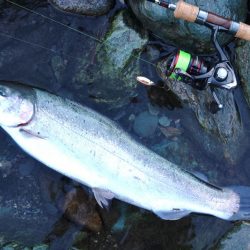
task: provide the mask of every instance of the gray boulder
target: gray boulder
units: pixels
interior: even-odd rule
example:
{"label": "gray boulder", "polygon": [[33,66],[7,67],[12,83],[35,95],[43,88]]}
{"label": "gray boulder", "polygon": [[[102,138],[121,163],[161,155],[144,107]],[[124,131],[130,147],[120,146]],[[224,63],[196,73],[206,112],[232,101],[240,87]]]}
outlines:
{"label": "gray boulder", "polygon": [[233,229],[229,231],[221,241],[216,249],[225,250],[236,250],[234,249],[241,250],[245,250],[249,249],[250,245],[250,225],[245,223],[240,224],[242,225],[236,225]]}
{"label": "gray boulder", "polygon": [[50,0],[50,2],[58,8],[62,10],[67,11],[78,14],[88,15],[93,16],[97,16],[102,15],[106,13],[111,9],[114,4],[114,0],[94,0],[90,1],[86,0]]}
{"label": "gray boulder", "polygon": [[130,99],[136,95],[136,88],[137,84],[136,79],[140,72],[139,63],[140,62],[139,58],[142,51],[148,40],[147,33],[139,28],[140,27],[127,10],[123,11],[120,11],[115,17],[101,44],[97,45],[93,55],[93,51],[86,52],[92,54],[92,59],[94,56],[95,64],[94,66],[89,60],[91,55],[84,55],[83,58],[79,64],[77,72],[72,84],[81,86],[85,84],[89,84],[88,94],[95,98],[96,102],[99,102],[109,104],[111,108],[115,107],[117,108],[129,103]]}
{"label": "gray boulder", "polygon": [[[194,52],[202,52],[212,50],[213,46],[210,41],[210,30],[203,26],[176,19],[172,11],[163,8],[153,3],[151,3],[145,0],[128,0],[129,3],[133,11],[139,20],[143,23],[145,27],[152,31],[152,33],[160,37],[165,41],[176,45],[181,48]],[[236,21],[245,21],[247,10],[247,0],[240,0],[236,1],[230,0],[219,1],[213,0],[209,1],[203,0],[189,0],[188,3],[196,5],[205,10],[210,11],[225,17],[230,18]],[[220,34],[220,39],[222,44],[228,42],[233,36],[225,34]],[[174,4],[177,1],[173,1]]]}

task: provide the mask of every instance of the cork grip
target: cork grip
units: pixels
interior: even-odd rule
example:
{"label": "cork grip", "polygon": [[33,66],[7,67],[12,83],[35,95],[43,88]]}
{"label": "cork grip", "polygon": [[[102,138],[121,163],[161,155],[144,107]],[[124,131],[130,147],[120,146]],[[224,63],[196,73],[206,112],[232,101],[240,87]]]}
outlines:
{"label": "cork grip", "polygon": [[191,22],[195,22],[199,12],[199,8],[198,7],[187,3],[181,0],[177,2],[175,11],[174,12],[175,17],[181,19]]}
{"label": "cork grip", "polygon": [[235,36],[235,37],[250,41],[250,25],[248,25],[244,23],[240,22],[240,26],[238,31]]}

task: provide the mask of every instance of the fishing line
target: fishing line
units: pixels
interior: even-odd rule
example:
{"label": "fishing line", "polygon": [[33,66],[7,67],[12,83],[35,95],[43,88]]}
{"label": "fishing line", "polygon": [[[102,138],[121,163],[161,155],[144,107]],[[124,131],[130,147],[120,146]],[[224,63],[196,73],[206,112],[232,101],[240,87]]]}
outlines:
{"label": "fishing line", "polygon": [[[102,45],[105,44],[105,41],[98,38],[87,33],[74,28],[69,26],[54,19],[40,13],[21,5],[10,0],[7,0],[5,1],[16,6],[38,16],[62,26],[67,28],[68,29],[78,33],[78,34],[83,35],[90,38],[99,43]],[[28,41],[3,33],[0,32],[3,36],[8,37],[21,42],[44,49],[53,53],[59,53],[59,52],[54,50]],[[144,62],[154,66],[155,67],[156,66],[155,64],[140,57],[132,54],[133,57]],[[76,59],[80,59],[81,58],[77,58],[66,55],[69,57]]]}
{"label": "fishing line", "polygon": [[84,35],[91,38],[96,41],[100,43],[103,43],[103,41],[94,36],[90,35],[87,33],[83,32],[71,27],[56,20],[40,13],[26,7],[16,3],[9,0],[5,0],[8,2],[25,10],[41,17],[48,20],[53,22],[57,24],[67,28],[82,35]]}
{"label": "fishing line", "polygon": [[[60,51],[54,50],[50,48],[45,47],[36,43],[33,43],[20,38],[18,38],[9,34],[1,32],[0,31],[0,35],[4,37],[10,38],[17,41],[27,44],[30,46],[33,46],[41,49],[46,50],[50,52],[58,55],[62,55],[63,53],[63,51]],[[83,58],[79,57],[75,57],[68,55],[65,56],[68,57],[76,60],[76,59],[80,60]]]}

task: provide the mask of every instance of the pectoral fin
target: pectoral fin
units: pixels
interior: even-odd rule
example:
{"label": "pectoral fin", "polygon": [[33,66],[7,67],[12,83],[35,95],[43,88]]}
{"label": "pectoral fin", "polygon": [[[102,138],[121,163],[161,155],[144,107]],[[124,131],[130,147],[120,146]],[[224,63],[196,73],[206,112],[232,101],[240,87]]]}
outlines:
{"label": "pectoral fin", "polygon": [[191,213],[191,211],[185,210],[172,210],[170,211],[154,211],[154,213],[162,219],[167,220],[177,220],[182,218],[186,216]]}
{"label": "pectoral fin", "polygon": [[92,188],[92,190],[94,194],[94,196],[97,202],[102,208],[104,207],[108,207],[110,202],[115,196],[111,191],[97,188]]}
{"label": "pectoral fin", "polygon": [[19,131],[24,137],[29,138],[35,138],[33,137],[41,139],[46,139],[40,135],[29,130],[28,130],[21,128]]}

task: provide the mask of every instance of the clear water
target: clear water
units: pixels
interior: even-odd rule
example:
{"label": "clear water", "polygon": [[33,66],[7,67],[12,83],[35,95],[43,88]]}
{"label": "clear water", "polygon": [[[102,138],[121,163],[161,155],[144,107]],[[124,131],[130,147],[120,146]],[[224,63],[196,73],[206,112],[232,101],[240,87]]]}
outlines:
{"label": "clear water", "polygon": [[[85,226],[76,223],[66,215],[62,205],[69,191],[79,188],[78,184],[55,172],[27,156],[4,132],[0,131],[1,140],[0,145],[1,154],[0,179],[0,244],[7,244],[11,242],[16,242],[21,246],[29,247],[43,243],[50,245],[50,249],[69,249],[73,246],[80,249],[214,249],[219,240],[234,224],[204,215],[193,215],[178,221],[171,222],[161,220],[151,213],[115,200],[108,211],[98,208],[92,199],[85,198],[79,202],[91,210],[90,217],[97,213],[101,220],[87,222]],[[118,122],[138,140],[143,144],[159,152],[166,142],[164,135],[158,129],[153,136],[147,139],[142,139],[133,133],[132,126],[128,118],[132,115],[137,115],[148,109],[148,104],[155,96],[160,98],[163,94],[152,90],[148,92],[143,86],[138,86],[136,90],[136,96],[125,106],[110,109],[109,105],[99,102],[88,90],[93,87],[87,84],[79,86],[72,84],[79,62],[90,48],[94,54],[88,59],[92,68],[95,67],[95,49],[90,47],[90,38],[75,32],[11,4],[3,2],[0,11],[0,79],[22,82],[48,90],[54,93],[74,100],[101,112]],[[197,146],[188,139],[193,135],[187,135],[183,132],[183,143],[172,144],[178,148],[170,155],[169,159],[188,169],[193,167],[189,162],[196,161],[196,171],[206,172],[212,182],[224,185],[241,183],[250,185],[249,180],[250,173],[247,169],[248,155],[235,166],[226,166],[209,158],[203,150],[197,150]],[[112,19],[117,10],[124,7],[118,3],[108,15],[100,17],[85,17],[66,13],[58,11],[45,1],[16,1],[20,4],[74,28],[100,38]],[[163,96],[167,101],[165,106],[158,106],[160,114],[168,116],[173,120],[180,119],[182,124],[186,122],[181,118],[189,111],[177,107],[176,101],[169,96]],[[248,124],[248,111],[240,90],[236,90],[236,97],[242,116],[247,118],[243,123]],[[141,61],[141,72],[150,72],[152,80],[158,80],[153,66]],[[82,232],[80,239],[76,240],[76,235]],[[61,66],[57,68],[53,67],[53,62]],[[18,38],[13,40],[10,36]],[[84,187],[85,193],[89,191]],[[121,83],[118,78],[117,84]]]}

